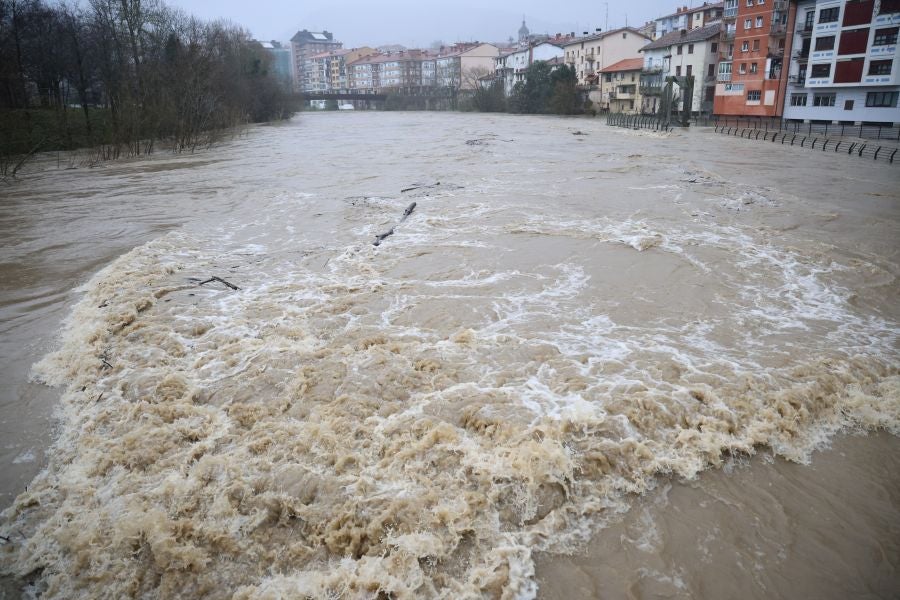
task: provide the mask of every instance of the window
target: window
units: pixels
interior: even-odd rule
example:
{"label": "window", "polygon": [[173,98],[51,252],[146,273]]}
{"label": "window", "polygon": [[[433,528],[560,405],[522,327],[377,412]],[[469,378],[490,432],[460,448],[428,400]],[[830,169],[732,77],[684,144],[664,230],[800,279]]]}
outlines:
{"label": "window", "polygon": [[[716,42],[712,42],[710,48],[710,53],[715,54],[718,52],[718,45]],[[896,31],[895,33],[895,39],[896,37]]]}
{"label": "window", "polygon": [[759,102],[761,98],[761,90],[749,90],[747,93],[747,102]]}
{"label": "window", "polygon": [[749,41],[746,41],[746,40],[742,42],[741,51],[743,52],[747,52],[749,49]]}
{"label": "window", "polygon": [[753,51],[758,52],[760,49],[760,41],[759,39],[755,39],[754,41],[753,39]]}
{"label": "window", "polygon": [[765,0],[757,0],[757,4],[759,5],[763,5],[765,4]]}
{"label": "window", "polygon": [[676,76],[681,76],[681,66],[676,66]]}
{"label": "window", "polygon": [[810,77],[813,78],[822,78],[829,77],[831,72],[831,64],[815,64],[812,65]]}
{"label": "window", "polygon": [[791,94],[790,101],[790,106],[807,106],[807,101],[808,95],[804,93],[802,94]]}
{"label": "window", "polygon": [[707,76],[709,77],[713,77],[715,73],[715,64],[711,63],[709,64],[708,65],[708,69]]}
{"label": "window", "polygon": [[[744,29],[746,30],[750,29],[752,24],[752,20],[748,18],[744,20]],[[747,1],[751,1],[753,0],[749,0]]]}
{"label": "window", "polygon": [[739,73],[742,74],[746,74],[746,63],[741,63],[739,66]]}
{"label": "window", "polygon": [[687,77],[691,77],[692,75],[692,65],[688,64],[686,68],[686,75]]}
{"label": "window", "polygon": [[754,74],[758,72],[758,65],[756,62],[752,62],[750,66],[750,73],[752,73]]}
{"label": "window", "polygon": [[761,28],[763,25],[763,18],[762,16],[758,16],[756,17],[755,26],[757,28]]}
{"label": "window", "polygon": [[866,107],[897,107],[898,92],[871,92],[867,94],[866,101]]}
{"label": "window", "polygon": [[880,29],[876,29],[874,39],[872,44],[873,46],[892,45],[896,44],[898,39],[898,31],[900,28],[896,27]]}
{"label": "window", "polygon": [[815,19],[815,12],[816,11],[812,10],[805,13],[805,19],[804,30],[808,31],[812,29],[814,25]]}
{"label": "window", "polygon": [[890,75],[892,68],[892,60],[874,60],[870,62],[868,75]]}
{"label": "window", "polygon": [[688,54],[693,54],[694,50],[694,44],[689,44],[688,47]]}
{"label": "window", "polygon": [[678,45],[677,48],[677,53],[678,55],[682,55],[683,53],[683,45]]}
{"label": "window", "polygon": [[854,100],[846,100],[844,104],[844,110],[853,110],[854,104]]}
{"label": "window", "polygon": [[746,6],[748,7],[752,7],[753,5],[753,0],[746,0]]}
{"label": "window", "polygon": [[816,39],[815,48],[816,51],[825,51],[834,49],[835,41],[835,36],[827,36],[825,37],[821,37]]}
{"label": "window", "polygon": [[822,9],[819,14],[819,23],[824,23],[837,22],[839,17],[840,9],[839,7],[834,7],[832,8]]}
{"label": "window", "polygon": [[835,106],[835,101],[836,97],[834,93],[818,93],[813,95],[813,106],[818,107],[831,107]]}

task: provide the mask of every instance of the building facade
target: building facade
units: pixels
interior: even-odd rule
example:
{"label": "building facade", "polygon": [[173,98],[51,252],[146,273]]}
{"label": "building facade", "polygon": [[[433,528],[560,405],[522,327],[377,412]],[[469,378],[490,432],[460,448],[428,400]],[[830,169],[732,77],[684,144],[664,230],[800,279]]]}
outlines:
{"label": "building facade", "polygon": [[479,78],[495,72],[495,59],[500,53],[499,48],[492,44],[475,42],[471,43],[459,43],[447,48],[442,48],[435,58],[435,86],[470,91],[477,87]]}
{"label": "building facade", "polygon": [[311,32],[305,29],[296,33],[291,39],[291,50],[294,70],[293,75],[294,87],[296,91],[311,91],[309,86],[318,84],[319,75],[313,76],[315,83],[310,82],[310,71],[314,66],[309,60],[314,56],[326,52],[337,50],[342,47],[342,43],[333,39],[333,34],[327,31],[317,32]]}
{"label": "building facade", "polygon": [[803,0],[797,5],[796,35],[792,49],[784,117],[795,121],[852,123],[857,124],[885,124],[900,123],[900,107],[897,100],[900,93],[900,47],[897,40],[900,29],[900,0]]}
{"label": "building facade", "polygon": [[771,117],[782,116],[788,76],[786,54],[793,41],[793,28],[797,7],[786,0],[725,0],[722,37],[719,45],[721,54],[714,100],[714,113],[720,115]]}
{"label": "building facade", "polygon": [[689,30],[705,26],[721,20],[724,8],[724,2],[712,3],[705,2],[700,6],[691,9],[686,6],[680,7],[672,14],[661,17],[655,20],[655,32],[653,39],[658,39],[674,31]]}
{"label": "building facade", "polygon": [[293,70],[292,65],[291,50],[277,41],[272,41],[268,42],[259,42],[262,47],[272,58],[271,68],[277,79],[289,88],[293,86]]}
{"label": "building facade", "polygon": [[527,68],[537,61],[547,61],[564,57],[564,50],[559,43],[566,38],[561,37],[554,41],[557,43],[544,42],[531,45],[523,49],[508,51],[500,51],[495,59],[494,80],[502,85],[506,96],[510,96],[516,83],[524,82]]}
{"label": "building facade", "polygon": [[[641,84],[642,100],[641,111],[646,114],[655,114],[659,108],[661,96],[668,77],[693,77],[691,113],[711,113],[713,108],[715,85],[719,58],[721,22],[715,22],[707,26],[690,30],[674,31],[647,45],[641,49],[644,64],[641,76]],[[673,85],[677,94],[677,103],[672,107],[678,111],[684,108],[684,91],[677,85]]]}
{"label": "building facade", "polygon": [[624,59],[639,56],[638,51],[652,40],[634,28],[626,27],[571,40],[563,46],[565,63],[574,68],[580,85],[585,86],[598,84],[599,72],[605,68]]}
{"label": "building facade", "polygon": [[642,105],[639,82],[643,66],[643,59],[639,57],[622,60],[601,70],[600,85],[600,108],[610,112],[633,113],[639,113]]}

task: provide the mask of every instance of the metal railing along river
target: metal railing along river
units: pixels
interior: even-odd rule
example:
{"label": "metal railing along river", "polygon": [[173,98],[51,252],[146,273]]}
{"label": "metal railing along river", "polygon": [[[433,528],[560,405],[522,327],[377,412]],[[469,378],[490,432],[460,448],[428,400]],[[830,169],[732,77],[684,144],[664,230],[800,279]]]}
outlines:
{"label": "metal railing along river", "polygon": [[900,162],[900,155],[897,147],[883,145],[876,140],[830,138],[816,133],[796,132],[747,128],[722,125],[717,125],[714,130],[718,133],[754,140],[770,141],[774,143],[786,144],[814,150],[829,151],[836,153],[846,152],[846,154],[886,161],[892,164],[896,161]]}
{"label": "metal railing along river", "polygon": [[672,130],[671,122],[662,120],[655,116],[651,115],[628,114],[622,113],[608,113],[606,124],[608,125],[636,129],[650,129],[667,132]]}

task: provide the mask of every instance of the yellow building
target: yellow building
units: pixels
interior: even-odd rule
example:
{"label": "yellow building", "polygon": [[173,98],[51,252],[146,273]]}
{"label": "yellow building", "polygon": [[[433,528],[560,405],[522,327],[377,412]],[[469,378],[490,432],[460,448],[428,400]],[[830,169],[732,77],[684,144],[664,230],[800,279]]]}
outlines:
{"label": "yellow building", "polygon": [[610,112],[639,113],[641,108],[640,85],[640,76],[643,65],[643,58],[628,58],[619,61],[605,68],[600,71],[600,108]]}

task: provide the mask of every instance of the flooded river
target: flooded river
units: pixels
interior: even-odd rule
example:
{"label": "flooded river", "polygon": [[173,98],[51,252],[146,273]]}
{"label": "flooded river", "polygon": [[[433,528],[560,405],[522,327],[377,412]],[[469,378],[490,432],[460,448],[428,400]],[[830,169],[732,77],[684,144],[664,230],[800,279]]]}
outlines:
{"label": "flooded river", "polygon": [[213,151],[68,170],[47,167],[0,191],[1,492],[0,563],[5,594],[40,593],[45,597],[364,598],[699,598],[890,597],[900,589],[900,283],[900,169],[882,163],[687,130],[669,135],[608,128],[598,120],[432,113],[322,113],[258,129]]}

